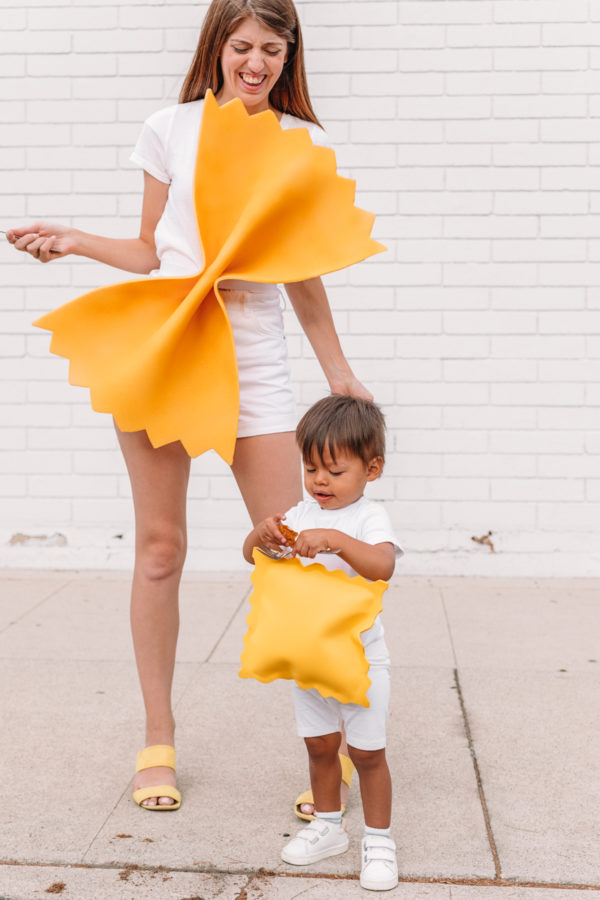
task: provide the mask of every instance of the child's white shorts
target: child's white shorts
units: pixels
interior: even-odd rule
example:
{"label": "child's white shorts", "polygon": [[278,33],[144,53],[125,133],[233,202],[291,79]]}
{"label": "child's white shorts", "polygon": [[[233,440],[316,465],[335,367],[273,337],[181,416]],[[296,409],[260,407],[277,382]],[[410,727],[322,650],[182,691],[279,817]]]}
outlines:
{"label": "child's white shorts", "polygon": [[[233,328],[238,368],[240,395],[240,405],[238,437],[294,431],[297,423],[295,400],[292,389],[281,305],[281,294],[275,286],[237,282],[225,282],[219,287]],[[228,288],[226,284],[239,285],[239,289]]]}
{"label": "child's white shorts", "polygon": [[386,747],[386,728],[388,715],[390,691],[390,667],[386,665],[370,665],[369,676],[372,683],[367,693],[370,704],[368,708],[353,704],[344,704],[332,698],[324,698],[316,689],[304,690],[293,684],[294,702],[298,736],[303,737],[315,737],[340,731],[343,722],[346,730],[347,744],[361,750],[377,750]]}

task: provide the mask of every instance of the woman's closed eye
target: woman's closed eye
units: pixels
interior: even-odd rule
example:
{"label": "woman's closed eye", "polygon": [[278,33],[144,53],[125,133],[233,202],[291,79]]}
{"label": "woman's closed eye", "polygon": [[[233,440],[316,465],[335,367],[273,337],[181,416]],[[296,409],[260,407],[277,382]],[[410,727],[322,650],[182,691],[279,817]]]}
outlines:
{"label": "woman's closed eye", "polygon": [[[278,56],[281,52],[280,48],[275,49],[271,49],[263,48],[264,52],[268,55],[273,57]],[[241,55],[246,54],[250,51],[251,47],[238,47],[234,46],[233,48],[236,53]]]}

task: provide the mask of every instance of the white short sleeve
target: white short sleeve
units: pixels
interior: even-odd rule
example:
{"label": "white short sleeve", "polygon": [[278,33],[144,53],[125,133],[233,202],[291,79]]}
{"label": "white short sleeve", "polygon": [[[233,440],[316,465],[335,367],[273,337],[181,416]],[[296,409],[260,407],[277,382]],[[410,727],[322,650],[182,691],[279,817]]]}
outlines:
{"label": "white short sleeve", "polygon": [[172,179],[169,169],[167,157],[167,140],[172,118],[171,108],[156,112],[146,120],[134,149],[129,159],[163,183],[170,184]]}
{"label": "white short sleeve", "polygon": [[290,114],[284,113],[281,118],[280,123],[281,127],[285,130],[297,128],[306,128],[312,141],[315,146],[321,146],[331,149],[331,144],[325,131],[319,126],[312,122],[306,122]]}
{"label": "white short sleeve", "polygon": [[357,538],[371,545],[388,542],[393,545],[396,557],[403,555],[403,551],[399,545],[386,510],[378,503],[371,502],[367,505],[365,504],[359,526],[359,534],[357,534]]}
{"label": "white short sleeve", "polygon": [[326,132],[320,127],[310,122],[307,127],[312,141],[314,145],[325,147],[331,149],[332,147],[331,142]]}

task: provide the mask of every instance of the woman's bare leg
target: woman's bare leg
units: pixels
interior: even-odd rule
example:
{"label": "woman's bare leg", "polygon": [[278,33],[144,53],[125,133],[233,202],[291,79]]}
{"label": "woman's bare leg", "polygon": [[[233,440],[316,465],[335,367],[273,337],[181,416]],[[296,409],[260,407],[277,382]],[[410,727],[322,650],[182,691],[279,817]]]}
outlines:
{"label": "woman's bare leg", "polygon": [[[153,448],[145,432],[124,433],[117,428],[117,434],[130,477],[135,510],[136,532],[136,551],[131,600],[131,626],[137,666],[146,712],[146,731],[145,746],[160,744],[173,745],[175,724],[171,704],[171,693],[179,622],[178,589],[186,552],[186,497],[191,459],[180,443],[176,442],[157,449]],[[175,784],[175,773],[168,767],[155,767],[135,774],[134,789],[157,784]],[[172,804],[173,800],[164,797],[145,800],[143,805]]]}
{"label": "woman's bare leg", "polygon": [[[232,469],[251,518],[253,525],[270,515],[284,512],[302,499],[302,484],[300,460],[294,432],[281,433],[238,439]],[[341,803],[346,806],[349,790],[348,786],[342,781],[341,788]],[[348,755],[345,732],[342,731],[341,753]],[[302,804],[302,811],[314,815],[314,804]]]}
{"label": "woman's bare leg", "polygon": [[277,433],[237,439],[232,469],[253,525],[270,515],[280,512],[284,512],[302,499],[302,483],[300,459],[294,432]]}

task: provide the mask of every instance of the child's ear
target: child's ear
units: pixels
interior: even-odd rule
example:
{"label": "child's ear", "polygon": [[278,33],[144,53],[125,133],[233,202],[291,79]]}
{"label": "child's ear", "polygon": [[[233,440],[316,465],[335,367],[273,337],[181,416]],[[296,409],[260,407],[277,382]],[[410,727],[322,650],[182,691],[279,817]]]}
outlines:
{"label": "child's ear", "polygon": [[382,474],[384,463],[382,456],[376,456],[369,461],[367,465],[367,481],[374,481]]}

